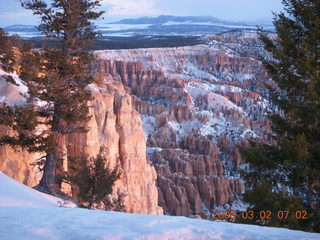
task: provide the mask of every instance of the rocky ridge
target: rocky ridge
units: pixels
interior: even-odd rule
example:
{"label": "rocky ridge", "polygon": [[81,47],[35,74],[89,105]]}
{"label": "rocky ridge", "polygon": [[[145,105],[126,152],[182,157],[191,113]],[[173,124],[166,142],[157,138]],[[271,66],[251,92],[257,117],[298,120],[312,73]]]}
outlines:
{"label": "rocky ridge", "polygon": [[[146,154],[146,138],[142,129],[142,122],[139,113],[132,107],[132,97],[127,94],[122,85],[115,82],[111,84],[93,85],[88,86],[93,95],[93,100],[89,102],[91,118],[89,122],[83,123],[91,129],[85,134],[75,134],[67,136],[65,144],[65,151],[73,156],[78,156],[82,154],[89,156],[96,156],[99,151],[100,147],[104,147],[106,160],[112,168],[118,165],[121,172],[121,178],[115,183],[113,191],[113,197],[117,198],[122,195],[124,205],[127,212],[143,214],[163,214],[162,208],[158,206],[158,191],[156,185],[156,180],[157,176],[154,167],[149,164]],[[0,146],[0,170],[19,181],[27,185],[32,186],[36,185],[41,177],[41,175],[38,170],[33,164],[37,158],[41,157],[41,154],[31,154],[24,150],[20,149],[13,149],[8,146]],[[3,93],[1,101],[11,105],[23,102],[23,98],[20,94],[25,87],[21,83],[19,87],[11,84],[6,83],[4,79],[0,79],[1,90]],[[4,126],[0,126],[0,134],[8,133],[8,129]],[[64,170],[69,172],[68,165],[65,159],[64,166]],[[64,191],[71,191],[68,186],[64,184]]]}
{"label": "rocky ridge", "polygon": [[[265,54],[256,37],[251,34],[236,36],[228,34],[208,38],[208,44],[189,47],[96,51],[97,61],[91,65],[91,71],[98,83],[89,87],[94,96],[94,100],[90,102],[92,119],[86,124],[91,128],[87,134],[76,134],[68,137],[66,141],[66,150],[74,155],[82,153],[93,156],[99,151],[100,145],[106,149],[106,156],[111,166],[120,165],[123,173],[122,178],[117,183],[114,190],[115,196],[125,194],[126,211],[138,213],[161,214],[163,207],[164,213],[174,215],[200,215],[205,218],[210,216],[210,211],[221,206],[227,208],[232,205],[234,211],[244,187],[237,170],[243,167],[243,161],[237,147],[246,144],[250,138],[257,141],[272,142],[269,123],[265,115],[272,107],[266,99],[264,83],[271,82],[256,54]],[[11,148],[3,146],[0,149],[0,169],[16,179],[29,185],[35,185],[39,177],[35,168],[29,165],[38,156],[15,152]],[[3,94],[4,100],[15,90],[10,89]],[[1,128],[2,133],[8,130]],[[24,159],[22,164],[19,159]]]}
{"label": "rocky ridge", "polygon": [[266,117],[267,112],[273,108],[266,99],[266,93],[264,83],[271,82],[258,57],[254,52],[246,50],[251,43],[260,53],[264,52],[255,35],[248,34],[236,39],[228,36],[229,41],[225,41],[226,36],[216,36],[208,39],[209,44],[189,47],[152,49],[116,50],[96,51],[98,60],[92,67],[92,72],[97,74],[108,82],[112,79],[125,85],[128,93],[134,96],[133,104],[136,110],[141,114],[144,132],[148,138],[147,145],[147,153],[157,172],[158,177],[157,182],[159,193],[159,204],[167,214],[188,216],[193,215],[210,216],[210,211],[219,206],[229,204],[238,199],[244,189],[238,170],[243,161],[237,147],[247,144],[249,138],[257,141],[272,142],[269,123]]}

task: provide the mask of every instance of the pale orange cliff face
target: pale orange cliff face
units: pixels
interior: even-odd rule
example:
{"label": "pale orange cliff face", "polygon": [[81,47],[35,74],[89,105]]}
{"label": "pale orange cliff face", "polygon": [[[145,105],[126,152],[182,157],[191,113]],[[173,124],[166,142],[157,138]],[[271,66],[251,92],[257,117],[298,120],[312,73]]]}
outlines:
{"label": "pale orange cliff face", "polygon": [[[66,151],[74,156],[85,154],[89,156],[96,156],[101,146],[105,148],[105,155],[111,167],[120,166],[121,173],[121,178],[115,183],[113,194],[115,198],[119,194],[125,194],[124,202],[127,212],[146,214],[163,214],[162,208],[158,206],[158,191],[156,185],[156,172],[147,159],[146,154],[146,138],[142,129],[142,124],[139,113],[132,107],[132,97],[126,94],[122,84],[114,84],[110,90],[105,84],[104,88],[94,85],[88,87],[93,93],[93,100],[89,103],[92,117],[89,122],[83,123],[90,128],[89,132],[85,134],[75,134],[68,136],[65,145]],[[0,170],[19,181],[29,186],[35,186],[39,181],[41,175],[38,171],[37,167],[30,165],[42,154],[31,154],[26,151],[20,150],[14,151],[10,146],[2,146],[0,149]],[[10,85],[11,91],[5,91],[9,95],[19,95],[19,89]],[[4,126],[0,126],[0,134],[5,134],[9,130]],[[65,170],[68,170],[67,163],[64,163]]]}
{"label": "pale orange cliff face", "polygon": [[[37,158],[41,157],[41,154],[30,153],[26,150],[18,149],[15,150],[8,146],[0,146],[0,170],[6,174],[23,183],[29,186],[37,185],[41,177],[41,174],[38,168],[32,165]],[[21,94],[24,94],[27,90],[25,86],[22,85],[18,86],[11,84],[5,81],[5,79],[0,77],[0,103],[5,103],[9,105],[19,104],[23,104],[25,99]],[[14,134],[6,127],[0,124],[0,136],[4,134]],[[7,74],[0,69],[0,74]]]}
{"label": "pale orange cliff face", "polygon": [[90,129],[88,133],[84,134],[74,134],[68,137],[67,143],[67,147],[69,154],[78,154],[82,152],[90,156],[96,156],[101,146],[105,148],[105,156],[111,167],[120,166],[121,173],[121,178],[115,184],[113,192],[114,197],[121,193],[126,195],[124,202],[127,211],[132,213],[147,214],[162,214],[162,208],[158,207],[158,191],[156,187],[156,173],[154,167],[151,166],[146,156],[146,138],[142,129],[142,124],[139,113],[132,107],[132,97],[126,94],[122,85],[118,85],[114,84],[110,89],[107,85],[101,86],[92,85],[89,87],[93,94],[94,100],[88,104],[91,106],[90,111],[91,118],[87,125]]}
{"label": "pale orange cliff face", "polygon": [[[38,169],[32,165],[37,157],[39,157],[39,154],[29,153],[25,150],[20,149],[16,151],[8,146],[2,146],[0,149],[0,170],[9,176],[15,179],[20,182],[25,184],[29,186],[34,186],[38,184],[41,178],[41,174]],[[1,134],[6,132],[7,130],[5,127],[1,126],[0,131]]]}
{"label": "pale orange cliff face", "polygon": [[[95,157],[102,145],[105,149],[105,155],[111,167],[120,166],[122,173],[121,179],[115,183],[113,196],[125,194],[124,202],[128,212],[147,214],[167,214],[188,216],[196,214],[206,218],[215,207],[230,204],[241,195],[245,188],[238,172],[239,166],[244,163],[237,146],[246,145],[251,138],[257,141],[272,143],[270,124],[265,114],[270,107],[264,96],[264,83],[270,81],[261,63],[248,49],[260,52],[261,48],[256,40],[215,37],[213,46],[202,45],[178,48],[116,50],[96,51],[97,60],[91,65],[91,73],[95,76],[97,83],[88,87],[93,94],[93,100],[89,103],[91,119],[83,124],[91,129],[85,134],[74,134],[67,137],[65,149],[68,153],[76,156],[82,154]],[[27,163],[32,162],[35,156],[25,153],[15,153],[8,147],[0,147],[0,168],[11,176],[29,185],[35,185],[39,176],[34,168]],[[253,48],[248,48],[248,44],[253,44]],[[1,133],[6,131],[2,126]],[[67,162],[64,169],[68,170]]]}
{"label": "pale orange cliff face", "polygon": [[[235,42],[240,45],[235,45],[234,39],[229,38],[230,46],[222,42],[216,43],[212,46],[200,45],[190,47],[97,51],[98,60],[92,67],[92,73],[99,72],[106,79],[112,79],[126,86],[126,90],[134,96],[133,105],[140,114],[143,121],[143,128],[147,139],[147,153],[157,172],[157,184],[159,192],[159,205],[164,208],[166,214],[189,216],[195,214],[207,217],[214,208],[229,203],[238,198],[244,191],[244,186],[237,169],[243,162],[237,146],[246,145],[248,139],[253,138],[257,141],[272,142],[270,125],[266,117],[268,104],[260,93],[264,91],[264,83],[270,81],[261,63],[253,54],[246,52],[247,44],[259,44],[254,40],[240,40]],[[261,51],[260,46],[256,45],[257,51]],[[233,49],[234,45],[241,49]]]}
{"label": "pale orange cliff face", "polygon": [[[92,71],[103,75],[105,79],[109,79],[106,86],[124,83],[128,87],[127,91],[136,94],[134,98],[127,96],[114,99],[115,113],[122,113],[116,121],[121,127],[117,129],[120,135],[120,152],[125,154],[120,159],[125,170],[132,162],[126,160],[132,145],[140,141],[139,150],[146,152],[145,135],[140,131],[133,132],[138,126],[140,130],[142,125],[139,117],[139,122],[133,122],[132,114],[128,114],[133,105],[145,118],[154,118],[154,131],[148,137],[149,157],[155,167],[158,176],[157,183],[159,194],[159,205],[165,209],[168,214],[188,216],[194,214],[199,214],[205,216],[202,208],[203,204],[210,206],[215,204],[220,206],[233,200],[234,195],[244,192],[242,180],[235,178],[228,178],[224,176],[224,168],[219,156],[219,147],[210,139],[192,130],[193,126],[189,121],[199,121],[204,124],[208,119],[200,114],[191,111],[190,107],[192,100],[190,94],[184,91],[172,92],[179,88],[185,88],[185,83],[179,78],[167,79],[162,71],[147,70],[138,62],[100,60],[95,64]],[[189,125],[190,133],[181,136],[170,124],[173,122]],[[151,104],[140,99],[144,97],[148,98],[160,98],[173,105],[169,106],[163,104]],[[135,160],[132,167],[138,171],[139,167]],[[129,175],[132,179],[142,179],[137,175]],[[240,156],[236,155],[240,159],[229,160],[241,163]],[[133,191],[141,188],[134,186]],[[99,107],[93,109],[105,109]],[[99,129],[98,126],[91,129]],[[126,139],[123,143],[121,139]],[[219,142],[224,142],[221,138]]]}

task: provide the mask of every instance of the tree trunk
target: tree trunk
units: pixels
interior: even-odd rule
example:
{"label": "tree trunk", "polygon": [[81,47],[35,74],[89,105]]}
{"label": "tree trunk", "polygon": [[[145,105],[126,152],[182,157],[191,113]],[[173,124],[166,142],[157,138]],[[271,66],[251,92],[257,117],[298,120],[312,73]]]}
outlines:
{"label": "tree trunk", "polygon": [[[47,152],[46,159],[43,171],[43,175],[41,180],[39,184],[36,188],[38,190],[52,195],[56,195],[61,193],[61,188],[63,173],[63,162],[65,154],[64,152],[65,148],[65,136],[63,132],[65,127],[64,122],[60,118],[55,116],[52,123],[52,136],[53,140],[52,145],[48,148],[51,149]],[[57,105],[56,104],[55,109],[56,114],[61,110],[61,106]]]}
{"label": "tree trunk", "polygon": [[41,180],[39,184],[36,188],[38,190],[52,195],[56,195],[60,192],[62,180],[61,177],[62,169],[62,165],[63,159],[60,158],[53,153],[47,153],[46,158],[46,159],[43,171],[43,175]]}
{"label": "tree trunk", "polygon": [[88,209],[92,209],[93,203],[94,202],[90,200],[88,206],[87,205]]}

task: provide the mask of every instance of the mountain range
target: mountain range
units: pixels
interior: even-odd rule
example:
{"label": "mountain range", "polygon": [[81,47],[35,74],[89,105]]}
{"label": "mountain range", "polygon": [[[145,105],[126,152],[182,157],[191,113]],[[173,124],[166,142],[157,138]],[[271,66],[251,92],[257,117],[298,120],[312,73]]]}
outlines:
{"label": "mountain range", "polygon": [[[140,35],[164,35],[168,36],[175,35],[190,35],[194,36],[211,35],[227,31],[238,29],[248,29],[253,30],[257,28],[257,26],[261,26],[266,30],[272,31],[273,29],[272,25],[267,24],[263,22],[254,22],[248,23],[222,20],[211,16],[180,16],[163,15],[156,17],[145,17],[129,19],[124,19],[116,22],[100,23],[98,24],[97,29],[101,32],[102,37],[115,36],[119,36],[124,37]],[[28,25],[13,25],[4,28],[4,30],[10,34],[18,34],[24,38],[40,37],[41,35],[36,27]]]}

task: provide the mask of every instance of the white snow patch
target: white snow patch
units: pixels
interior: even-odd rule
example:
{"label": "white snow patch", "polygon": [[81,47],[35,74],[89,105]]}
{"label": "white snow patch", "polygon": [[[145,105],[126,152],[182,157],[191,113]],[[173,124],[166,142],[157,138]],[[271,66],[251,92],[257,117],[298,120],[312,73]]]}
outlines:
{"label": "white snow patch", "polygon": [[181,128],[180,124],[177,122],[173,121],[169,121],[168,123],[170,127],[174,130],[178,132]]}
{"label": "white snow patch", "polygon": [[[0,194],[1,198],[0,215],[0,239],[11,240],[41,240],[45,239],[52,240],[70,240],[74,239],[97,240],[202,240],[240,239],[251,240],[259,239],[282,240],[292,239],[293,240],[302,240],[304,239],[315,240],[320,238],[320,234],[292,230],[222,222],[215,222],[204,220],[199,220],[182,217],[161,216],[153,215],[143,215],[113,212],[80,209],[78,208],[59,208],[52,200],[43,197],[40,193],[18,183],[1,173],[0,174]],[[34,207],[28,207],[22,204],[26,202],[32,202]],[[16,203],[15,207],[10,202]]]}
{"label": "white snow patch", "polygon": [[13,31],[8,31],[7,33],[12,36],[13,35],[19,35],[19,37],[24,38],[31,38],[38,37],[42,37],[44,36],[40,34],[42,33],[36,32],[29,32]]}
{"label": "white snow patch", "polygon": [[94,84],[89,84],[86,88],[85,90],[90,91],[92,93],[96,93],[100,92],[99,87]]}
{"label": "white snow patch", "polygon": [[254,79],[255,75],[254,77],[254,74],[238,74],[237,77],[240,82],[244,82],[242,81],[247,80]]}
{"label": "white snow patch", "polygon": [[[190,82],[186,85],[186,89],[189,93],[193,101],[194,102],[199,95],[203,96],[207,95],[208,107],[210,109],[221,109],[219,108],[233,109],[240,112],[243,112],[242,108],[233,103],[225,97],[219,94],[212,92],[217,89],[217,85],[213,85],[211,86],[208,84],[198,83],[194,82]],[[229,90],[240,91],[240,89],[238,89],[234,87],[235,88],[229,88]],[[226,87],[222,86],[219,87],[226,91]]]}
{"label": "white snow patch", "polygon": [[244,90],[242,88],[230,85],[221,85],[215,84],[203,83],[203,85],[209,85],[213,92],[214,91],[219,91],[224,93],[225,94],[230,92],[235,93],[240,93]]}
{"label": "white snow patch", "polygon": [[143,114],[141,114],[141,119],[143,123],[143,126],[142,126],[145,136],[148,137],[151,133],[151,136],[156,129],[156,121],[155,117]]}
{"label": "white snow patch", "polygon": [[[16,105],[19,106],[26,104],[26,97],[28,97],[28,89],[24,82],[20,79],[16,72],[10,74],[0,69],[0,103],[4,103],[10,106]],[[43,107],[48,106],[48,102],[42,101],[35,97],[34,101],[34,105],[41,107]],[[6,77],[7,76],[11,76],[17,85],[15,85],[6,81],[4,77]]]}
{"label": "white snow patch", "polygon": [[231,28],[237,28],[256,29],[256,27],[255,26],[245,25],[236,25],[219,23],[209,22],[195,22],[187,21],[181,22],[169,21],[161,25],[165,26],[180,25],[199,25],[201,26],[205,25],[210,26],[215,26]]}
{"label": "white snow patch", "polygon": [[272,228],[241,224],[237,224],[222,222],[213,222],[182,217],[159,216],[153,215],[143,215],[98,211],[81,209],[59,208],[43,208],[33,209],[25,207],[20,207],[16,208],[5,208],[1,209],[0,232],[0,238],[8,240],[26,240],[60,239],[62,240],[75,239],[124,240],[223,240],[221,239],[232,240],[240,239],[247,240],[265,239],[276,240],[301,240],[305,239],[314,240],[319,239],[320,234],[297,231],[279,228]]}
{"label": "white snow patch", "polygon": [[[46,194],[40,192],[26,186],[14,180],[6,175],[0,171],[0,207],[24,206],[27,207],[59,207],[63,200],[59,198]],[[68,201],[68,206],[75,207],[76,205]]]}
{"label": "white snow patch", "polygon": [[158,151],[156,152],[161,152],[163,149],[164,148],[156,147],[147,147],[147,154],[150,155],[154,153],[152,152]]}
{"label": "white snow patch", "polygon": [[208,107],[213,109],[218,108],[224,107],[222,108],[224,108],[237,110],[241,112],[242,112],[242,109],[235,104],[233,103],[225,97],[221,95],[214,93],[210,92],[212,93],[208,93]]}
{"label": "white snow patch", "polygon": [[[192,60],[192,56],[211,54],[213,55],[217,54],[214,47],[210,47],[206,45],[197,45],[193,46],[170,48],[146,48],[123,50],[105,50],[95,51],[95,53],[99,59],[103,59],[113,61],[141,62],[142,62],[147,70],[162,70],[168,78],[173,75],[182,77],[187,79],[191,77],[196,78],[209,78],[216,81],[220,80],[212,75],[203,71],[196,67]],[[176,74],[178,68],[182,70],[181,74]]]}
{"label": "white snow patch", "polygon": [[250,129],[246,129],[241,135],[242,138],[246,137],[249,133],[252,137],[253,138],[257,138],[258,137],[256,133],[252,130]]}
{"label": "white snow patch", "polygon": [[[5,103],[9,105],[22,105],[26,103],[26,99],[23,95],[27,94],[28,90],[26,86],[21,80],[16,73],[13,73],[9,74],[4,71],[0,69],[0,103]],[[3,78],[8,76],[11,76],[15,82],[18,86],[12,84],[8,82]]]}
{"label": "white snow patch", "polygon": [[103,24],[99,26],[99,30],[102,31],[120,31],[133,30],[144,29],[148,29],[153,24]]}
{"label": "white snow patch", "polygon": [[227,131],[229,126],[228,123],[223,115],[219,115],[221,116],[216,116],[210,119],[211,120],[204,124],[203,124],[199,130],[200,130],[201,135],[205,136],[210,135],[214,136],[216,141],[217,141],[217,138],[223,133]]}

